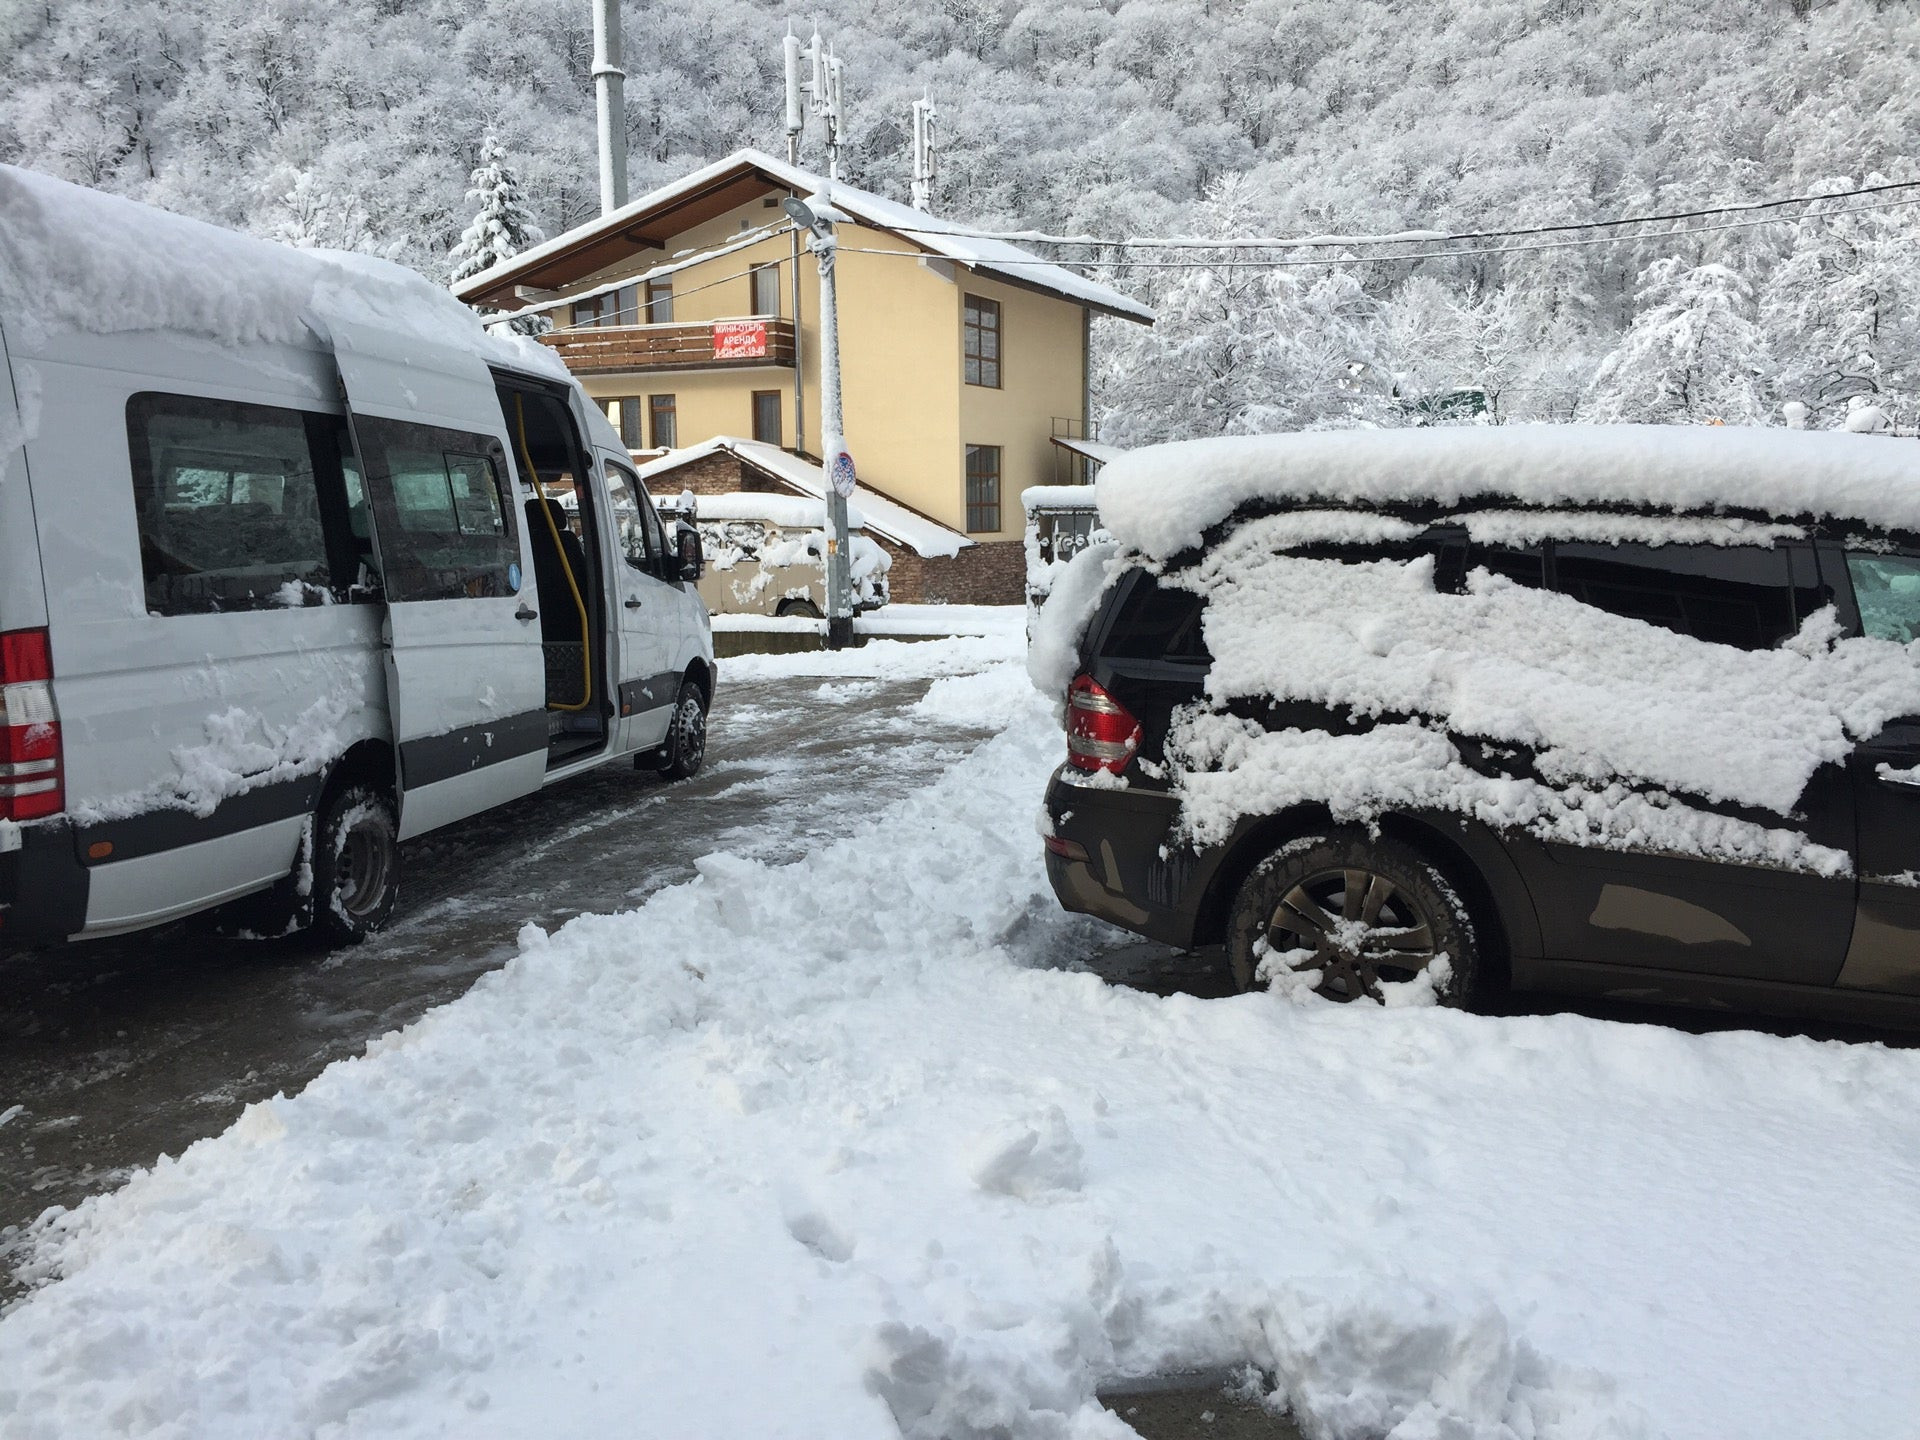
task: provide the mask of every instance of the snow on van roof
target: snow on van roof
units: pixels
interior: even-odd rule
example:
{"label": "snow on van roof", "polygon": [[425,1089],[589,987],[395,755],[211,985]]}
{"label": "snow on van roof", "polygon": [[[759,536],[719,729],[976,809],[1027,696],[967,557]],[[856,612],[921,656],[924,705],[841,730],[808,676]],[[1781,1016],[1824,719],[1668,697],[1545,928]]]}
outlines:
{"label": "snow on van roof", "polygon": [[337,320],[397,332],[495,363],[565,375],[564,366],[546,349],[490,334],[475,313],[428,279],[393,262],[346,252],[302,249],[254,237],[20,168],[0,164],[0,313],[14,346],[29,352],[50,337],[65,333],[109,334],[157,330],[179,331],[224,344],[310,344]]}
{"label": "snow on van roof", "polygon": [[1096,481],[1099,511],[1108,530],[1124,545],[1161,560],[1200,544],[1205,531],[1250,502],[1324,500],[1372,505],[1400,501],[1448,504],[1479,497],[1514,500],[1527,505],[1635,505],[1676,512],[1758,511],[1778,516],[1852,520],[1886,528],[1920,530],[1920,446],[1882,437],[1737,427],[1542,425],[1319,432],[1184,441],[1128,451],[1105,467]]}

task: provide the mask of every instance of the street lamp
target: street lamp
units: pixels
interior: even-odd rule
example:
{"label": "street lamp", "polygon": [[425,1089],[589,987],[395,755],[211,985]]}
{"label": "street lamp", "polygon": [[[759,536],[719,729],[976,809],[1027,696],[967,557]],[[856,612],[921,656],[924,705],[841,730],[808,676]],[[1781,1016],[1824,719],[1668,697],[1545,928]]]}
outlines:
{"label": "street lamp", "polygon": [[[851,643],[853,619],[847,501],[856,486],[855,468],[842,433],[841,379],[838,346],[835,271],[837,242],[832,225],[798,197],[790,196],[783,202],[786,213],[808,234],[808,247],[817,260],[820,282],[820,402],[822,459],[829,482],[827,501],[830,531],[827,557],[828,649],[844,648]],[[830,197],[822,196],[822,209],[828,208]]]}

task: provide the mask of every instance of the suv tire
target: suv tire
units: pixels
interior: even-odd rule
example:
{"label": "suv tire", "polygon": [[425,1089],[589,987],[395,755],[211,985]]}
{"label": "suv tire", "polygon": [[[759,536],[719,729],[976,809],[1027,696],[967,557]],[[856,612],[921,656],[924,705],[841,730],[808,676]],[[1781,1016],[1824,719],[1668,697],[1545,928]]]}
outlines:
{"label": "suv tire", "polygon": [[1296,838],[1262,861],[1241,885],[1228,919],[1227,956],[1235,983],[1244,990],[1256,987],[1261,962],[1274,952],[1294,954],[1289,967],[1298,972],[1319,971],[1316,993],[1340,1003],[1362,998],[1384,1004],[1381,984],[1412,981],[1438,956],[1446,955],[1449,973],[1433,986],[1439,1003],[1464,1006],[1474,997],[1480,977],[1480,948],[1470,911],[1440,870],[1412,847],[1388,837],[1343,828]]}
{"label": "suv tire", "polygon": [[313,825],[311,893],[312,931],[332,945],[356,945],[380,928],[390,916],[397,894],[400,868],[396,816],[391,798],[367,784],[352,784],[335,791],[324,803]]}

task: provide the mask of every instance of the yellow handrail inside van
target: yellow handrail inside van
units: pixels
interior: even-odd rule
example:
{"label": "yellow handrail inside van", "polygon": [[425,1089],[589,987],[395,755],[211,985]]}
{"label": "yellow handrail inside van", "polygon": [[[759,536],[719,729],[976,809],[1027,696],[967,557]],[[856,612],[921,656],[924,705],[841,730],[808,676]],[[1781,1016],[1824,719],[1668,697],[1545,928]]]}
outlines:
{"label": "yellow handrail inside van", "polygon": [[583,681],[583,700],[573,704],[548,702],[547,709],[569,712],[583,711],[591,704],[593,697],[589,617],[581,590],[560,540],[558,528],[545,495],[544,488],[532,459],[526,432],[523,395],[516,394],[516,413],[521,456],[540,502],[539,509],[547,524],[581,622]]}

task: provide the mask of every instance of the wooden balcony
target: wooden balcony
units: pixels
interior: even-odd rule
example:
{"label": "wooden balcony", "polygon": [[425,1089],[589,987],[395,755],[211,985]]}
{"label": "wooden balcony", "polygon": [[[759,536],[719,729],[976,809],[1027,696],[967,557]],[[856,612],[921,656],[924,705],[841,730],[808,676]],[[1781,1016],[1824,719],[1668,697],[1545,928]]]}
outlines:
{"label": "wooden balcony", "polygon": [[795,361],[794,322],[776,316],[699,322],[591,327],[551,332],[538,338],[554,349],[575,374],[793,366]]}

